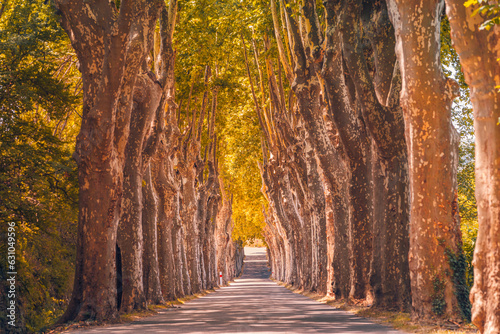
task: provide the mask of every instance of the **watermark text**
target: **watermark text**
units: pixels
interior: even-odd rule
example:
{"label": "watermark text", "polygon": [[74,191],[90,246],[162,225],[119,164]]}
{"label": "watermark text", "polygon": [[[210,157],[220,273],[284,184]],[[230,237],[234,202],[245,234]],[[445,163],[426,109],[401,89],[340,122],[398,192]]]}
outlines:
{"label": "watermark text", "polygon": [[16,327],[16,279],[17,275],[16,262],[16,235],[15,222],[9,222],[8,225],[7,244],[8,248],[7,257],[8,270],[7,275],[7,316],[9,320],[8,325]]}

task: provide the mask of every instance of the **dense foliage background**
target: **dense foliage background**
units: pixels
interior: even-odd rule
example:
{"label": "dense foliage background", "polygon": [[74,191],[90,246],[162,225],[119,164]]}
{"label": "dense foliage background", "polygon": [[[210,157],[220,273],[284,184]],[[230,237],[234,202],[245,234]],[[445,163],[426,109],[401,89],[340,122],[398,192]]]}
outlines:
{"label": "dense foliage background", "polygon": [[[7,222],[16,222],[17,287],[18,325],[32,331],[42,328],[55,320],[61,313],[71,291],[75,252],[77,213],[77,192],[76,165],[72,159],[75,138],[79,128],[79,74],[75,66],[77,60],[68,44],[66,35],[59,25],[51,7],[40,1],[11,1],[2,3],[0,22],[0,210],[1,285],[5,283],[7,243]],[[0,325],[4,328],[6,312],[1,312]],[[5,289],[2,285],[2,298],[6,298]],[[2,308],[7,304],[1,300]]]}

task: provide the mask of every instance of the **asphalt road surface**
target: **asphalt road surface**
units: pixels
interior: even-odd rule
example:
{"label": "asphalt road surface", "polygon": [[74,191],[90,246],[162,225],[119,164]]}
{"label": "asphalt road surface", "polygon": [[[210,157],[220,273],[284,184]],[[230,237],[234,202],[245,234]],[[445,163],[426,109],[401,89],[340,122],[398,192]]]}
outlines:
{"label": "asphalt road surface", "polygon": [[79,333],[107,333],[111,334],[148,333],[264,333],[344,333],[348,334],[361,333],[402,333],[395,330],[331,307],[290,291],[278,285],[269,279],[270,273],[266,265],[265,248],[246,248],[245,249],[246,256],[243,276],[228,286],[220,288],[216,291],[198,299],[190,301],[178,308],[160,309],[159,314],[130,323],[82,330],[71,331],[72,334]]}

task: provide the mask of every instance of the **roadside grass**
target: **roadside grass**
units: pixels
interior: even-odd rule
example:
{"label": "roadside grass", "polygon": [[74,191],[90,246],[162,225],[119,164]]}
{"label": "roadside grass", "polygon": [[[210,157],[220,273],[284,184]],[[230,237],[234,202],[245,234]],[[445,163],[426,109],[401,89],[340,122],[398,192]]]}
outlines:
{"label": "roadside grass", "polygon": [[154,305],[149,305],[147,310],[134,312],[120,315],[120,319],[115,323],[127,323],[135,321],[145,317],[151,316],[157,314],[160,310],[172,308],[179,308],[179,305],[183,305],[185,302],[199,298],[207,295],[212,292],[215,292],[217,288],[212,288],[214,289],[205,290],[196,294],[183,297],[177,299],[173,301],[169,301],[164,304]]}
{"label": "roadside grass", "polygon": [[415,321],[411,319],[410,313],[405,312],[385,311],[372,308],[364,303],[364,301],[352,301],[348,302],[344,300],[340,301],[336,300],[332,297],[326,296],[313,292],[309,292],[295,288],[290,285],[274,280],[278,284],[285,287],[295,293],[301,294],[314,300],[353,314],[357,316],[366,318],[376,323],[387,325],[404,332],[410,333],[427,334],[464,334],[479,333],[474,325],[467,323],[457,323],[446,321]]}
{"label": "roadside grass", "polygon": [[100,322],[92,321],[85,321],[75,322],[59,325],[55,325],[44,331],[41,331],[41,333],[53,334],[81,328],[96,328],[116,324],[126,324],[157,314],[162,310],[172,308],[180,308],[180,306],[189,301],[208,295],[208,294],[216,291],[220,287],[214,287],[216,288],[205,290],[195,294],[179,298],[173,301],[169,301],[164,304],[154,305],[149,305],[147,309],[124,314],[120,314],[119,318],[113,321]]}

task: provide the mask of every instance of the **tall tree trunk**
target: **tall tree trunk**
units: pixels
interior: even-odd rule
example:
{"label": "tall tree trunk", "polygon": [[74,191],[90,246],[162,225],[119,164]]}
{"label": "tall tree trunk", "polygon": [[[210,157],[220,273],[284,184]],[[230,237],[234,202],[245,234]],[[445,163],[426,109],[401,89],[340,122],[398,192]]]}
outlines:
{"label": "tall tree trunk", "polygon": [[[93,319],[100,320],[117,318],[116,281],[116,269],[115,265],[116,253],[116,231],[119,214],[119,203],[120,198],[118,193],[120,177],[117,169],[113,170],[114,165],[108,159],[103,163],[94,165],[90,168],[79,168],[79,180],[81,185],[85,185],[85,189],[80,189],[79,198],[79,205],[80,209],[79,220],[76,268],[72,298],[66,312],[59,321],[64,322],[72,320],[80,320]],[[96,172],[100,170],[109,170],[106,174]],[[99,226],[93,226],[94,221],[100,221]],[[102,268],[96,273],[94,268]]]}
{"label": "tall tree trunk", "polygon": [[479,15],[472,16],[475,5],[466,9],[461,1],[446,0],[447,12],[450,22],[453,41],[460,58],[466,81],[469,85],[474,114],[475,142],[476,159],[475,163],[476,177],[476,197],[477,201],[479,226],[474,255],[474,285],[471,291],[470,299],[472,303],[472,321],[479,329],[481,333],[500,333],[500,188],[500,95],[496,88],[500,83],[500,66],[498,62],[498,37],[500,32],[499,27],[495,26],[488,31],[479,29],[481,22]]}
{"label": "tall tree trunk", "polygon": [[373,290],[374,304],[377,308],[399,310],[407,310],[411,304],[410,282],[408,262],[409,242],[409,235],[408,222],[409,218],[408,193],[408,178],[407,161],[405,156],[397,156],[390,159],[381,158],[378,152],[374,150],[374,205],[373,257],[370,272],[370,283]]}
{"label": "tall tree trunk", "polygon": [[[291,284],[298,281],[296,248],[295,247],[295,232],[291,225],[287,216],[285,208],[283,206],[280,189],[278,181],[283,175],[278,173],[276,170],[280,170],[274,166],[277,162],[273,159],[268,161],[270,162],[265,161],[263,166],[261,166],[261,173],[263,182],[266,186],[266,190],[269,199],[271,199],[270,203],[273,207],[273,209],[284,235],[285,243],[285,249],[284,270],[285,268],[284,280],[286,283]],[[269,176],[273,174],[273,178]]]}
{"label": "tall tree trunk", "polygon": [[142,213],[143,235],[145,240],[143,258],[143,273],[144,291],[147,303],[154,304],[160,304],[164,302],[160,281],[160,273],[158,259],[158,238],[157,227],[158,201],[156,193],[153,185],[151,167],[151,162],[146,169],[144,176],[145,186],[142,187],[143,195],[143,208]]}
{"label": "tall tree trunk", "polygon": [[[297,107],[304,121],[304,126],[313,145],[324,178],[332,195],[334,206],[333,211],[335,218],[336,229],[334,257],[334,270],[336,277],[336,288],[337,294],[347,298],[349,287],[349,257],[348,230],[347,226],[348,214],[344,184],[346,177],[345,165],[339,161],[338,153],[330,138],[322,113],[322,108],[320,100],[321,85],[317,77],[318,65],[311,59],[296,22],[289,12],[290,8],[286,6],[283,10],[287,30],[289,37],[292,55],[295,65],[294,74],[286,74],[297,99]],[[285,69],[290,67],[285,56],[280,54],[280,58]],[[279,31],[277,19],[273,12],[273,20],[275,27],[275,33]],[[309,34],[309,40],[313,40],[317,36]],[[316,20],[308,20],[310,25]],[[317,50],[311,50],[314,56]],[[285,6],[284,0],[280,6]]]}
{"label": "tall tree trunk", "polygon": [[206,254],[204,254],[205,260],[205,270],[207,274],[207,289],[213,289],[217,284],[216,267],[215,252],[215,234],[216,217],[219,207],[219,190],[218,185],[212,188],[212,193],[209,200],[209,210],[207,216],[206,227],[205,232],[207,236],[205,244],[205,250]]}
{"label": "tall tree trunk", "polygon": [[207,248],[206,262],[205,262],[208,280],[207,285],[208,289],[211,289],[218,285],[218,278],[216,256],[216,229],[218,213],[221,209],[219,205],[222,198],[221,195],[221,189],[219,181],[218,166],[218,161],[216,156],[217,140],[214,135],[213,167],[209,166],[209,180],[211,177],[213,183],[211,189],[209,203],[210,210],[207,215],[206,230],[207,237],[206,250]]}
{"label": "tall tree trunk", "polygon": [[456,149],[452,136],[451,111],[451,104],[455,93],[456,83],[444,77],[440,61],[440,20],[444,5],[444,1],[426,0],[407,2],[399,0],[389,0],[388,4],[390,16],[396,32],[396,51],[401,69],[402,82],[401,101],[405,117],[408,150],[411,206],[410,215],[410,244],[409,261],[412,295],[413,317],[418,318],[429,318],[436,315],[454,319],[460,318],[450,262],[447,253],[461,254],[461,238],[459,223],[456,219],[457,199],[454,189],[454,181],[457,172],[453,163],[453,155]]}
{"label": "tall tree trunk", "polygon": [[68,35],[79,59],[83,85],[83,104],[82,125],[77,140],[75,156],[79,170],[79,222],[75,279],[72,297],[67,310],[59,321],[94,319],[101,320],[117,318],[116,283],[116,241],[123,180],[123,163],[127,139],[131,108],[123,108],[119,101],[131,107],[135,77],[147,51],[142,48],[143,37],[148,34],[144,30],[156,19],[160,2],[138,1],[124,1],[118,11],[113,3],[93,1],[56,1],[56,5],[61,13],[62,24]]}
{"label": "tall tree trunk", "polygon": [[[178,219],[174,224],[172,231],[172,246],[174,254],[174,276],[176,277],[175,284],[175,295],[179,297],[183,297],[188,294],[190,290],[190,284],[186,290],[185,290],[184,286],[189,282],[189,278],[184,276],[186,264],[182,253],[183,249],[182,247],[183,239],[182,227],[181,223]],[[178,202],[179,200],[178,193],[174,200]]]}
{"label": "tall tree trunk", "polygon": [[182,175],[183,183],[181,218],[186,227],[185,232],[185,247],[187,262],[187,267],[189,272],[190,282],[192,293],[196,293],[201,291],[201,278],[199,264],[199,241],[198,237],[199,233],[196,218],[195,220],[197,200],[196,202],[195,181],[195,171],[193,165],[189,164],[186,171],[184,168],[180,168],[181,172],[186,174]]}
{"label": "tall tree trunk", "polygon": [[183,264],[181,269],[182,273],[183,290],[185,295],[189,295],[194,294],[193,289],[191,283],[191,279],[189,269],[189,264],[187,256],[187,249],[185,239],[186,241],[186,235],[185,230],[183,225],[180,229],[180,236],[181,238],[177,240],[179,244],[180,248],[180,255],[182,260],[182,264]]}
{"label": "tall tree trunk", "polygon": [[328,275],[327,280],[327,295],[332,296],[336,296],[334,287],[335,283],[334,268],[333,269],[334,260],[333,262],[334,254],[334,243],[335,229],[333,209],[332,196],[331,197],[327,191],[326,193],[325,201],[326,203],[326,223],[327,255],[327,271]]}
{"label": "tall tree trunk", "polygon": [[200,280],[200,290],[205,290],[207,281],[207,274],[205,270],[205,260],[206,250],[204,249],[205,241],[207,237],[205,233],[205,226],[207,213],[208,199],[208,190],[204,186],[200,187],[197,195],[195,220],[194,224],[196,225],[197,235],[196,241],[197,255],[198,268]]}
{"label": "tall tree trunk", "polygon": [[[164,298],[168,300],[175,300],[177,296],[175,289],[175,282],[178,278],[175,274],[175,251],[173,239],[173,232],[180,219],[179,202],[179,198],[180,186],[176,177],[173,164],[170,157],[173,150],[173,145],[168,148],[166,143],[163,143],[159,149],[158,157],[151,162],[152,173],[154,180],[154,185],[158,195],[158,259],[160,271],[160,280]],[[177,126],[173,121],[171,116],[168,134],[172,134],[172,142],[176,142],[176,139],[172,132],[172,128]]]}
{"label": "tall tree trunk", "polygon": [[[197,204],[201,203],[198,199],[199,195],[196,186],[200,173],[202,176],[205,166],[205,162],[200,158],[201,142],[201,136],[203,129],[203,123],[205,115],[205,109],[208,102],[208,91],[204,91],[200,115],[198,121],[196,118],[196,112],[193,113],[193,118],[188,132],[186,136],[181,142],[180,148],[176,151],[176,156],[178,163],[178,169],[181,175],[182,182],[181,189],[182,196],[181,215],[181,219],[185,227],[184,236],[184,244],[186,259],[186,267],[190,281],[189,287],[185,285],[185,290],[188,289],[193,293],[201,292],[202,286],[202,280],[200,262],[200,241],[199,236],[200,230],[198,214],[204,214],[199,212]],[[210,73],[210,69],[207,65],[205,72],[205,84],[207,84]]]}
{"label": "tall tree trunk", "polygon": [[228,246],[231,241],[231,236],[228,232],[231,223],[232,209],[232,195],[231,197],[226,193],[223,181],[220,177],[219,181],[220,185],[222,198],[222,208],[217,212],[216,222],[217,226],[215,235],[217,236],[216,245],[216,255],[217,253],[216,266],[217,274],[222,273],[222,284],[227,284],[230,278],[227,269],[226,261]]}
{"label": "tall tree trunk", "polygon": [[[409,213],[407,209],[408,199],[407,156],[404,135],[404,125],[402,111],[399,105],[399,94],[400,90],[399,71],[394,69],[396,58],[394,47],[395,43],[394,30],[389,20],[385,1],[365,2],[356,0],[348,1],[343,7],[346,11],[343,16],[341,32],[343,44],[343,53],[350,80],[347,87],[351,87],[351,99],[355,97],[360,107],[364,121],[375,143],[372,168],[374,177],[374,220],[373,231],[378,235],[374,240],[370,278],[373,291],[374,303],[377,307],[403,309],[407,308],[410,296],[408,258],[409,240],[408,235]],[[372,51],[375,65],[374,74],[369,73],[365,51]],[[362,41],[362,33],[366,34],[371,44],[371,50],[367,50]]]}
{"label": "tall tree trunk", "polygon": [[[326,38],[326,54],[323,60],[323,68],[321,74],[325,84],[325,93],[328,104],[329,114],[335,125],[337,133],[345,153],[342,157],[349,169],[348,188],[348,206],[349,212],[351,287],[349,294],[350,298],[359,299],[365,298],[369,289],[369,275],[372,241],[372,208],[371,155],[371,145],[367,130],[358,112],[359,108],[355,99],[355,94],[349,92],[349,86],[353,86],[353,79],[351,74],[347,75],[343,63],[340,39],[342,30],[338,31],[337,25],[344,24],[344,13],[333,0],[326,2],[328,28]],[[307,17],[317,17],[315,12],[306,12]]]}
{"label": "tall tree trunk", "polygon": [[[122,211],[118,228],[117,244],[120,248],[122,265],[122,284],[123,290],[120,311],[126,313],[138,309],[146,309],[146,303],[143,282],[143,255],[142,204],[142,187],[144,163],[143,158],[143,148],[147,131],[151,128],[154,115],[159,106],[162,90],[147,74],[137,76],[135,87],[134,100],[130,122],[130,132],[127,144],[125,148],[125,157],[123,173],[124,177],[122,201]],[[157,122],[163,122],[159,118]]]}
{"label": "tall tree trunk", "polygon": [[327,233],[325,187],[318,171],[318,166],[315,154],[311,144],[306,144],[306,156],[308,173],[307,182],[307,189],[309,189],[312,196],[309,200],[312,213],[313,236],[311,241],[312,251],[314,258],[315,273],[313,280],[313,290],[325,294],[327,289]]}

